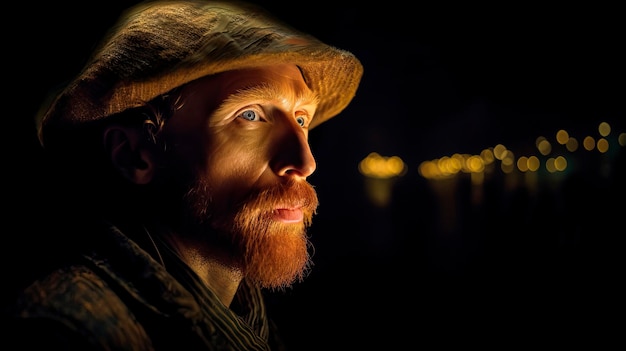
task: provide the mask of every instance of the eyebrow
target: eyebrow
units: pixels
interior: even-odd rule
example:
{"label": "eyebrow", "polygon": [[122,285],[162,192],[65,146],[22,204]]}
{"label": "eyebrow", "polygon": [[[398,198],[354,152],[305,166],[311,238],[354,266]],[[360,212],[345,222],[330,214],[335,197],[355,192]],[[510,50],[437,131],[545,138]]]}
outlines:
{"label": "eyebrow", "polygon": [[296,94],[292,89],[288,89],[288,96],[285,95],[285,89],[280,89],[277,85],[261,84],[242,88],[230,95],[222,102],[220,109],[232,104],[244,104],[256,101],[275,101],[284,102],[283,106],[291,106],[291,101],[295,101],[294,106],[310,105],[317,105],[320,100],[318,95],[310,90],[302,91]]}

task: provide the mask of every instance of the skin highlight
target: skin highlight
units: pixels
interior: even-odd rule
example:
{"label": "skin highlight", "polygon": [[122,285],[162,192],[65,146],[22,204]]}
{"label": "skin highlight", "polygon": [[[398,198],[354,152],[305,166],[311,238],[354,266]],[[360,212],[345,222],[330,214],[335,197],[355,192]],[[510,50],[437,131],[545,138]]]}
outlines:
{"label": "skin highlight", "polygon": [[278,65],[226,72],[194,81],[181,90],[181,104],[163,130],[163,138],[170,147],[165,153],[140,153],[149,167],[141,172],[150,176],[150,181],[161,189],[170,188],[174,182],[181,202],[177,204],[164,204],[163,216],[170,216],[171,232],[163,237],[184,261],[218,294],[225,305],[230,305],[239,284],[244,277],[265,288],[284,289],[303,279],[311,269],[310,242],[306,232],[317,209],[318,201],[315,190],[305,179],[315,171],[316,164],[308,143],[308,126],[315,112],[318,100],[305,83],[296,65]]}

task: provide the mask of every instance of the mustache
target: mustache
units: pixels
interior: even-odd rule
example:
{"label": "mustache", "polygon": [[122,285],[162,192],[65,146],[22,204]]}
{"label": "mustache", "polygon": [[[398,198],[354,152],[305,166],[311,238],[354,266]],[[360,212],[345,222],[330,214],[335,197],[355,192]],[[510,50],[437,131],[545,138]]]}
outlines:
{"label": "mustache", "polygon": [[313,186],[309,183],[305,181],[297,181],[292,179],[286,182],[279,183],[252,191],[243,202],[241,208],[251,213],[255,213],[259,215],[268,214],[274,210],[280,208],[301,208],[305,214],[305,217],[315,214],[319,204],[317,194]]}

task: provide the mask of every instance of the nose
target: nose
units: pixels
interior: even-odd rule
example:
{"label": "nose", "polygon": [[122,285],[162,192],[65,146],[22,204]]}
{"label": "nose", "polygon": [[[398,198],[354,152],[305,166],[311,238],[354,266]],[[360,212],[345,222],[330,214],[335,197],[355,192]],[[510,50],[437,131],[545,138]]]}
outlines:
{"label": "nose", "polygon": [[282,129],[281,137],[277,139],[274,156],[271,162],[271,167],[278,176],[285,177],[307,178],[316,170],[316,162],[309,145],[307,135],[303,129],[295,123]]}

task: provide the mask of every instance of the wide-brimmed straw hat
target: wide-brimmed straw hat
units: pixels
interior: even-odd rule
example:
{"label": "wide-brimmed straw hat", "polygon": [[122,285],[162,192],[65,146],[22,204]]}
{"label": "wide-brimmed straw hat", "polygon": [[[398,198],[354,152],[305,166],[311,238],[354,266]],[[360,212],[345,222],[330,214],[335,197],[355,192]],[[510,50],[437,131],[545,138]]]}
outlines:
{"label": "wide-brimmed straw hat", "polygon": [[320,96],[320,102],[310,128],[314,127],[336,115],[346,108],[355,95],[363,73],[361,62],[352,53],[326,44],[279,21],[264,10],[252,4],[231,1],[185,0],[181,1],[150,1],[141,3],[123,13],[118,23],[114,26],[78,76],[52,100],[39,117],[39,134],[42,144],[65,138],[78,126],[107,118],[130,108],[139,107],[156,97],[184,84],[205,76],[235,69],[279,63],[292,63],[298,65],[308,86]]}

